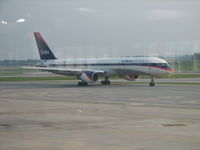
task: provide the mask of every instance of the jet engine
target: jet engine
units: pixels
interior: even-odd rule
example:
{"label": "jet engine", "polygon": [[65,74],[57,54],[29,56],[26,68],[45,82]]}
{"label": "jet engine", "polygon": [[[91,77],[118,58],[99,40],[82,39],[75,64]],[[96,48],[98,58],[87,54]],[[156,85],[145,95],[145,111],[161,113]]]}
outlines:
{"label": "jet engine", "polygon": [[140,76],[139,75],[129,74],[131,75],[118,76],[124,79],[129,81],[133,81],[138,80]]}
{"label": "jet engine", "polygon": [[88,83],[91,82],[96,82],[99,78],[99,74],[91,71],[86,71],[82,73],[80,77],[79,75],[79,79],[83,81]]}

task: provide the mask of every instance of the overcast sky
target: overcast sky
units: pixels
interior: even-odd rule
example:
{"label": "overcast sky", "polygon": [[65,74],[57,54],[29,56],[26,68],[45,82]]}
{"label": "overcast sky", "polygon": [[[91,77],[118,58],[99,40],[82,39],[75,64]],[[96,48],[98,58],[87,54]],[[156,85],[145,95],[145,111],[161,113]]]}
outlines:
{"label": "overcast sky", "polygon": [[0,0],[0,60],[9,59],[39,59],[39,57],[33,33],[35,31],[40,32],[47,42],[52,50],[58,58],[77,57],[103,57],[138,56],[150,56],[167,55],[188,54],[196,52],[200,52],[200,0]]}

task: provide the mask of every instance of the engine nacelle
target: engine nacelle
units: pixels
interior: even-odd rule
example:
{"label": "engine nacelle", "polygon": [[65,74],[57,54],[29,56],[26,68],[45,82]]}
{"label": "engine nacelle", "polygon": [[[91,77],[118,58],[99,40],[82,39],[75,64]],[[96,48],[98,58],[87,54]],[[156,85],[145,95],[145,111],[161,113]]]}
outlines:
{"label": "engine nacelle", "polygon": [[138,75],[130,74],[132,75],[128,75],[120,76],[122,78],[129,81],[133,81],[138,80],[140,76]]}
{"label": "engine nacelle", "polygon": [[89,82],[96,82],[99,78],[99,74],[91,71],[87,71],[83,72],[79,78],[83,81],[88,83]]}

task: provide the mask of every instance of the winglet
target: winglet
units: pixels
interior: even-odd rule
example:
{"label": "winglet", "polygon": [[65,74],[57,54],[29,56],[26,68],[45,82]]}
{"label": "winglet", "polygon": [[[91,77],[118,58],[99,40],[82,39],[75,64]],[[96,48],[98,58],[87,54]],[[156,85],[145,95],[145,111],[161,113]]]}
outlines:
{"label": "winglet", "polygon": [[34,32],[34,34],[36,41],[38,49],[40,56],[41,59],[43,60],[52,59],[56,59],[56,58],[49,47],[48,46],[44,39],[39,32]]}

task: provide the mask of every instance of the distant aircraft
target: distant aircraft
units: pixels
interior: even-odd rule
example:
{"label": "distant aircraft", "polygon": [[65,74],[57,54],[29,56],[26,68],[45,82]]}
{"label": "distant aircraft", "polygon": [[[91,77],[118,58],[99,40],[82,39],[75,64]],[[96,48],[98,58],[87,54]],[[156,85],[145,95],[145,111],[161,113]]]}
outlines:
{"label": "distant aircraft", "polygon": [[102,76],[106,79],[101,81],[101,84],[105,85],[109,85],[110,81],[108,80],[110,76],[118,76],[126,80],[133,81],[139,79],[140,75],[148,75],[151,77],[150,86],[155,86],[154,78],[159,77],[163,74],[167,74],[174,71],[165,60],[159,58],[153,57],[131,57],[109,58],[88,58],[82,59],[84,58],[76,59],[57,59],[39,32],[34,32],[35,37],[40,56],[41,60],[41,64],[39,66],[29,67],[27,68],[35,69],[52,72],[52,73],[71,76],[75,76],[81,81],[77,83],[80,86],[85,86],[89,83],[98,81],[99,77]]}

